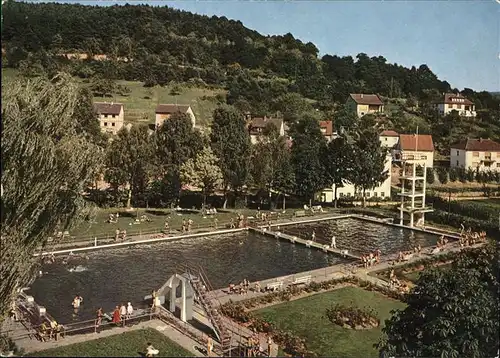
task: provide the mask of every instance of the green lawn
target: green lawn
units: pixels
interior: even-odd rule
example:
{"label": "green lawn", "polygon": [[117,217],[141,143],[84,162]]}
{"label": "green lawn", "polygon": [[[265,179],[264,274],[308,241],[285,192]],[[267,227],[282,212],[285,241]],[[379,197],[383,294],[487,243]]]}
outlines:
{"label": "green lawn", "polygon": [[[218,229],[222,229],[226,228],[232,218],[236,224],[236,218],[238,214],[242,214],[246,217],[255,217],[257,210],[245,209],[228,209],[223,211],[219,210],[215,217],[211,215],[205,217],[198,211],[191,213],[184,213],[180,214],[169,209],[136,209],[132,211],[127,211],[123,208],[112,208],[108,209],[96,209],[97,211],[91,215],[90,220],[84,221],[73,229],[69,231],[71,237],[79,240],[86,239],[92,239],[96,237],[99,239],[110,239],[114,238],[116,229],[122,230],[126,230],[127,236],[144,235],[158,233],[164,229],[164,223],[168,220],[172,235],[177,231],[181,231],[182,225],[182,221],[191,219],[193,221],[192,230],[208,230],[214,228],[214,218],[217,218]],[[107,223],[110,213],[114,214],[119,213],[118,223]],[[144,214],[150,218],[151,222],[145,222],[136,223],[134,219],[139,218]],[[285,214],[280,215],[281,218],[288,218],[292,216],[295,210],[289,208]],[[277,220],[277,214],[272,215],[272,220]]]}
{"label": "green lawn", "polygon": [[150,328],[118,334],[111,336],[70,345],[29,354],[29,356],[43,357],[47,356],[74,357],[137,357],[145,356],[145,351],[148,343],[151,343],[155,348],[159,350],[159,356],[168,357],[188,357],[194,355],[169,339],[164,335]]}
{"label": "green lawn", "polygon": [[[196,118],[197,125],[208,125],[211,121],[213,111],[216,107],[215,95],[220,94],[225,95],[225,91],[221,89],[217,90],[181,85],[181,94],[174,96],[170,95],[172,86],[145,88],[143,82],[133,81],[118,81],[115,83],[128,87],[131,92],[126,96],[115,95],[113,98],[105,98],[95,97],[93,101],[102,102],[116,102],[124,104],[125,123],[141,123],[145,124],[154,123],[155,119],[155,109],[158,104],[189,104],[192,108]],[[15,78],[17,74],[17,70],[8,68],[2,68],[2,84],[7,83]],[[88,85],[82,81],[82,86]]]}
{"label": "green lawn", "polygon": [[382,325],[385,319],[390,318],[390,311],[397,308],[401,309],[405,307],[403,303],[386,297],[376,292],[369,292],[356,287],[346,287],[334,291],[318,294],[301,299],[276,305],[258,310],[256,314],[276,324],[279,329],[290,331],[305,339],[307,347],[320,356],[341,357],[377,357],[378,353],[372,345],[378,342],[381,332],[381,327],[373,329],[356,331],[339,327],[330,322],[325,316],[325,310],[336,303],[351,304],[361,308],[372,307],[377,313]]}
{"label": "green lawn", "polygon": [[[164,229],[164,223],[168,220],[170,229],[173,234],[175,230],[181,230],[183,220],[193,220],[192,230],[213,228],[214,224],[214,216],[208,216],[204,217],[200,212],[179,214],[168,209],[138,209],[131,211],[127,211],[122,208],[115,208],[113,209],[98,209],[89,221],[84,221],[74,229],[70,231],[70,235],[78,239],[98,237],[99,238],[114,237],[116,229],[127,231],[127,236],[145,234],[149,234],[159,232]],[[238,212],[248,216],[255,216],[256,210],[241,209],[243,210],[229,210],[217,213],[218,227],[220,229],[230,222],[231,218],[235,219]],[[118,223],[107,223],[110,212],[114,214],[119,213]],[[139,218],[144,214],[150,218],[152,222],[145,222],[135,223],[135,218]]]}

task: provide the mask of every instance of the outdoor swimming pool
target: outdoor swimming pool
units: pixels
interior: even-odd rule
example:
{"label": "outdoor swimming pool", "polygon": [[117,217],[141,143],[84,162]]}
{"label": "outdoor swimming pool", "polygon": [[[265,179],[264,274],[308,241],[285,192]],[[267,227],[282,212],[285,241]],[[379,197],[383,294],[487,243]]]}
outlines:
{"label": "outdoor swimming pool", "polygon": [[[33,283],[30,292],[38,303],[46,307],[47,311],[57,320],[62,323],[93,318],[96,310],[100,307],[109,312],[118,304],[130,302],[135,306],[141,305],[144,296],[148,295],[153,288],[159,288],[174,272],[178,263],[198,264],[204,268],[214,288],[226,287],[231,283],[239,283],[245,278],[251,281],[261,280],[320,268],[345,262],[342,258],[300,245],[254,234],[249,232],[228,235],[218,235],[147,245],[133,246],[129,248],[111,249],[88,253],[88,260],[81,258],[72,259],[66,267],[59,262],[42,267],[44,274]],[[435,243],[437,238],[433,235],[420,233],[353,219],[343,219],[279,228],[283,232],[289,232],[306,239],[315,229],[317,241],[329,243],[332,235],[337,237],[338,248],[346,247],[364,252],[378,248],[385,254],[407,248],[419,243],[424,247]],[[85,298],[77,316],[73,315],[71,304],[73,298],[77,293]],[[69,269],[79,265],[77,272],[70,272]]]}

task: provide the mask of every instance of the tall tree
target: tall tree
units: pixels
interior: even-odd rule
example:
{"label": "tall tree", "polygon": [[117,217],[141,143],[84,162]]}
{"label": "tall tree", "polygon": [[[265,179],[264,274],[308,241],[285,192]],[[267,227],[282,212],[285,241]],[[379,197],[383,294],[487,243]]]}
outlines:
{"label": "tall tree", "polygon": [[297,194],[312,202],[316,193],[326,187],[328,181],[325,175],[325,169],[320,156],[326,152],[326,141],[321,131],[318,121],[312,116],[306,115],[291,127],[290,131],[293,142],[291,150],[291,156],[294,169]]}
{"label": "tall tree", "polygon": [[[8,311],[17,289],[29,285],[35,276],[34,271],[35,263],[32,256],[35,251],[45,244],[48,237],[53,235],[55,230],[68,230],[82,218],[88,208],[82,194],[86,188],[86,183],[92,179],[103,156],[103,149],[87,140],[88,135],[87,130],[80,121],[82,118],[74,115],[77,104],[82,102],[77,83],[68,75],[61,74],[51,80],[41,78],[16,80],[4,85],[2,96],[2,143],[1,147],[2,161],[1,233],[0,268],[1,275],[0,286],[0,320]],[[85,120],[90,122],[98,119],[94,116]]]}
{"label": "tall tree", "polygon": [[223,177],[222,172],[219,166],[219,158],[217,158],[210,147],[205,147],[202,151],[197,154],[195,158],[191,158],[180,167],[180,176],[182,184],[186,184],[201,188],[203,197],[203,207],[205,207],[207,195],[210,195],[223,184]]}
{"label": "tall tree", "polygon": [[[212,149],[217,157],[220,158],[220,164],[223,175],[224,187],[225,195],[230,187],[237,192],[248,182],[250,171],[250,165],[251,145],[250,138],[246,123],[241,113],[231,106],[222,106],[215,109],[213,116],[213,120],[210,137]],[[224,204],[225,208],[227,204],[227,195]]]}
{"label": "tall tree", "polygon": [[498,248],[495,242],[491,242],[485,247],[461,251],[449,270],[435,269],[421,273],[415,286],[405,300],[408,306],[403,310],[394,311],[391,319],[387,320],[383,330],[386,336],[381,339],[378,345],[380,352],[385,356],[428,357],[497,357],[500,343],[499,336],[499,298],[498,291],[500,283],[499,273]]}
{"label": "tall tree", "polygon": [[156,154],[159,165],[159,176],[163,179],[166,197],[166,201],[179,200],[181,191],[180,170],[181,165],[190,159],[194,158],[202,150],[206,143],[205,138],[197,130],[193,129],[190,117],[186,114],[180,112],[176,112],[169,117],[157,130],[155,134],[155,140]]}
{"label": "tall tree", "polygon": [[363,122],[354,134],[354,140],[350,152],[352,166],[348,180],[357,188],[361,189],[363,206],[364,208],[366,204],[366,190],[373,189],[385,181],[388,177],[388,171],[385,167],[387,159],[387,148],[381,146],[378,131],[374,124],[373,120],[366,115],[361,122]]}
{"label": "tall tree", "polygon": [[267,190],[271,200],[273,191],[277,192],[278,196],[283,194],[283,209],[285,209],[285,201],[286,193],[292,191],[294,184],[294,172],[291,163],[290,151],[285,137],[279,135],[278,130],[274,124],[269,124],[264,130],[264,135],[260,141],[252,147],[252,158],[251,173],[253,184],[261,190]]}
{"label": "tall tree", "polygon": [[147,126],[133,126],[129,129],[123,128],[118,132],[116,137],[108,149],[106,160],[106,167],[105,178],[117,191],[121,185],[127,187],[127,198],[126,207],[130,209],[132,199],[136,194],[145,192],[149,182],[153,168],[154,153],[152,140]]}
{"label": "tall tree", "polygon": [[325,155],[322,156],[324,163],[325,171],[328,182],[329,185],[333,184],[335,185],[334,196],[334,206],[337,207],[337,189],[347,183],[352,174],[353,166],[351,151],[351,147],[345,135],[341,135],[330,142],[327,146]]}

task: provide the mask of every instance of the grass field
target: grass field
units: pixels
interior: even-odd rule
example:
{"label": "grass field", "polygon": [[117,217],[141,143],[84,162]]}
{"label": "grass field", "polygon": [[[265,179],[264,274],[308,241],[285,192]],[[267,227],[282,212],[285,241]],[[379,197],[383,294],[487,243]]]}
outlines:
{"label": "grass field", "polygon": [[259,310],[254,313],[265,319],[275,323],[281,330],[290,331],[306,340],[307,348],[313,351],[320,356],[347,357],[379,357],[373,344],[378,342],[381,335],[381,327],[365,330],[354,330],[342,328],[331,323],[325,316],[326,309],[337,303],[356,306],[360,308],[370,307],[376,311],[382,327],[385,320],[389,318],[391,309],[401,309],[405,307],[404,303],[390,299],[376,292],[369,292],[356,287],[346,287],[334,291],[318,294],[301,299],[276,305]]}
{"label": "grass field", "polygon": [[[73,229],[69,231],[71,237],[77,239],[110,238],[114,238],[116,229],[120,230],[126,230],[128,236],[151,234],[158,233],[164,229],[165,222],[168,221],[171,233],[180,232],[182,228],[182,221],[191,219],[193,221],[192,230],[205,230],[215,228],[215,217],[217,220],[217,229],[224,229],[229,223],[232,218],[236,224],[236,218],[238,214],[242,214],[246,217],[255,217],[257,211],[252,209],[235,209],[219,210],[216,215],[203,216],[199,211],[194,210],[177,212],[170,209],[135,209],[132,211],[127,211],[122,208],[111,208],[109,209],[98,209],[92,214],[90,219],[83,222]],[[109,214],[115,214],[119,213],[118,223],[108,223]],[[284,214],[280,214],[280,218],[287,218],[292,217],[295,210],[290,209]],[[151,221],[135,222],[136,218],[140,218],[142,215],[146,215]],[[275,221],[278,217],[277,214],[273,214],[270,219]]]}
{"label": "grass field", "polygon": [[[125,123],[141,123],[145,124],[154,123],[155,117],[155,109],[158,104],[189,104],[193,110],[196,118],[197,125],[205,126],[211,122],[213,111],[216,107],[215,95],[220,94],[225,95],[225,90],[214,90],[196,87],[180,86],[181,93],[175,96],[171,95],[172,86],[145,88],[143,82],[131,81],[118,81],[115,83],[128,87],[131,92],[126,96],[115,95],[110,98],[95,97],[93,101],[100,102],[112,102],[124,104]],[[17,76],[17,70],[9,68],[2,68],[2,84],[7,83]],[[83,86],[88,85],[82,82]]]}
{"label": "grass field", "polygon": [[494,208],[498,208],[499,212],[500,212],[500,198],[487,198],[489,199],[473,200],[468,200],[463,202],[467,203],[471,203],[485,206]]}
{"label": "grass field", "polygon": [[152,329],[142,329],[135,331],[127,332],[99,339],[84,342],[29,354],[29,356],[44,357],[54,356],[67,357],[144,357],[148,341],[159,351],[159,356],[168,357],[189,357],[193,355],[160,333]]}

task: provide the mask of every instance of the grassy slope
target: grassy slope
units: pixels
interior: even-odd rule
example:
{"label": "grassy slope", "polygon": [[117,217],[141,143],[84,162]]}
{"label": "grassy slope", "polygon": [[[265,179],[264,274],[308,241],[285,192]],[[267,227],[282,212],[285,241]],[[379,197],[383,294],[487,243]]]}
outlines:
{"label": "grassy slope", "polygon": [[[131,91],[128,96],[124,96],[116,95],[111,98],[105,98],[95,97],[93,101],[104,102],[116,102],[124,104],[125,118],[125,122],[130,123],[154,123],[155,117],[155,109],[158,104],[165,104],[174,103],[191,105],[197,120],[197,125],[206,125],[211,122],[212,114],[216,106],[216,101],[208,99],[202,99],[205,97],[212,98],[218,94],[225,94],[225,90],[213,90],[195,87],[182,87],[181,93],[177,96],[170,95],[171,86],[148,88],[144,87],[142,82],[132,81],[117,81],[117,84],[127,86]],[[2,68],[2,84],[6,83],[15,78],[18,72],[14,69]]]}
{"label": "grassy slope", "polygon": [[333,291],[315,295],[305,298],[269,307],[259,310],[255,313],[273,322],[280,328],[295,333],[306,340],[307,347],[312,350],[320,356],[347,357],[377,357],[378,353],[372,345],[378,341],[381,334],[381,328],[357,331],[336,326],[325,317],[325,310],[336,303],[354,305],[361,308],[368,307],[375,309],[382,323],[390,317],[390,311],[397,308],[404,309],[404,303],[387,298],[379,293],[366,291],[356,287],[346,287]]}
{"label": "grassy slope", "polygon": [[135,331],[127,332],[99,339],[83,342],[30,354],[30,356],[35,356],[39,357],[50,356],[83,357],[138,357],[143,356],[148,342],[150,342],[154,347],[160,351],[159,356],[168,357],[188,357],[193,355],[160,333],[152,329],[142,329]]}

